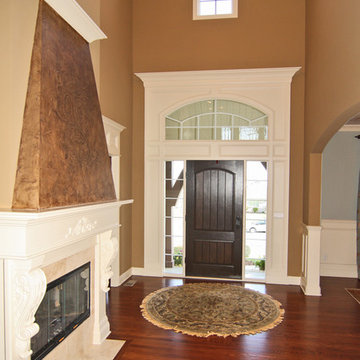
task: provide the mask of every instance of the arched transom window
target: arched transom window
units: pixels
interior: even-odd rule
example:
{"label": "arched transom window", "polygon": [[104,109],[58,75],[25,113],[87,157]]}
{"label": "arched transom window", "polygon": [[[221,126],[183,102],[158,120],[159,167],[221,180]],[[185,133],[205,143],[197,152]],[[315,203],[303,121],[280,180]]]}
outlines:
{"label": "arched transom window", "polygon": [[249,105],[235,101],[222,99],[212,99],[200,101],[186,105],[166,116],[165,129],[165,139],[170,140],[268,140],[268,116],[261,111]]}

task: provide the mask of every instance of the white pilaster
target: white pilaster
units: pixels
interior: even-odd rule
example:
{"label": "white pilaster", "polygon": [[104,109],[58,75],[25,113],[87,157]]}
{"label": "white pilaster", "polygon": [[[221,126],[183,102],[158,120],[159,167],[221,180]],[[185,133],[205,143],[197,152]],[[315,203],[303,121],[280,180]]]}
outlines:
{"label": "white pilaster", "polygon": [[[109,118],[103,115],[102,118],[104,127],[108,150],[109,155],[111,159],[112,174],[117,198],[119,199],[120,195],[120,163],[121,153],[120,151],[121,147],[120,142],[121,132],[127,128]],[[111,265],[113,272],[111,279],[111,286],[115,287],[121,285],[120,272],[120,256],[119,251],[120,245],[120,233],[118,228],[115,233],[113,230],[113,237],[117,237],[118,248],[117,252],[114,257]]]}
{"label": "white pilaster", "polygon": [[302,262],[301,287],[305,295],[321,296],[320,279],[320,250],[321,230],[321,226],[313,226],[303,225],[303,237]]}

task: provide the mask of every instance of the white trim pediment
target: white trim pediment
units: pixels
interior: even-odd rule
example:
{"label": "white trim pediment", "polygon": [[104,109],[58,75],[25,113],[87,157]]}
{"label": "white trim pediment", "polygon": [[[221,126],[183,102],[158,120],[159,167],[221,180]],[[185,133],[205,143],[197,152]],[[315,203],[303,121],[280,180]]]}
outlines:
{"label": "white trim pediment", "polygon": [[243,84],[278,84],[283,83],[287,84],[291,83],[293,75],[301,68],[299,67],[287,67],[283,68],[242,69],[220,70],[187,71],[163,72],[134,73],[143,81],[145,88],[164,87],[168,85],[172,87],[176,84],[176,86],[192,87],[193,85],[199,86],[203,85],[206,86],[210,84],[213,86],[217,84],[226,84],[230,85]]}

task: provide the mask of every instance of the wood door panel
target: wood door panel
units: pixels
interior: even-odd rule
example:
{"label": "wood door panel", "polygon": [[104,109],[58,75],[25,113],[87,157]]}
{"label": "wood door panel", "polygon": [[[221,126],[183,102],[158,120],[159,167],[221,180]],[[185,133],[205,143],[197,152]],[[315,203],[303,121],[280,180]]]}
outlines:
{"label": "wood door panel", "polygon": [[203,215],[204,205],[204,201],[203,196],[204,192],[200,190],[204,187],[204,175],[205,174],[201,173],[197,175],[196,188],[196,203],[195,205],[197,210],[195,214],[196,219],[195,228],[198,229],[203,229],[203,221],[204,213]]}
{"label": "wood door panel", "polygon": [[217,244],[217,250],[216,248],[217,256],[217,263],[220,264],[225,264],[225,259],[224,255],[225,249],[225,244],[226,243],[220,242],[218,243]]}
{"label": "wood door panel", "polygon": [[232,265],[232,259],[231,255],[233,251],[233,242],[219,241],[212,241],[194,240],[193,243],[194,263],[199,264],[209,264]]}
{"label": "wood door panel", "polygon": [[234,175],[220,169],[216,170],[207,170],[196,174],[195,179],[195,229],[203,231],[211,230],[212,231],[234,231],[233,225],[234,211],[233,197]]}
{"label": "wood door panel", "polygon": [[225,181],[225,207],[224,211],[225,217],[225,231],[233,231],[234,222],[233,213],[233,198],[232,191],[233,183],[235,180],[233,179],[233,175],[231,174],[226,173],[225,176],[226,176]]}
{"label": "wood door panel", "polygon": [[234,266],[232,265],[224,265],[220,267],[218,264],[193,264],[192,267],[192,272],[195,274],[188,274],[191,276],[218,277],[229,278],[239,278],[238,276],[234,276]]}
{"label": "wood door panel", "polygon": [[[243,198],[243,161],[187,161],[187,170],[186,241],[186,274],[200,276],[214,276],[241,277],[242,243],[242,220]],[[240,219],[240,224],[235,219]]]}
{"label": "wood door panel", "polygon": [[218,175],[219,186],[218,189],[217,213],[217,224],[218,230],[223,231],[225,230],[225,196],[226,192],[225,187],[225,181],[226,173],[221,171]]}

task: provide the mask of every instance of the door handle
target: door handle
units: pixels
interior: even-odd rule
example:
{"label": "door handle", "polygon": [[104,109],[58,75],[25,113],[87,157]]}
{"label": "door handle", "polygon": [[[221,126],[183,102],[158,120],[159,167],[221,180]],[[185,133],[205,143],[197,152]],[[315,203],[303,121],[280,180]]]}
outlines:
{"label": "door handle", "polygon": [[235,224],[236,228],[240,228],[241,226],[241,221],[240,216],[236,216],[236,220]]}

